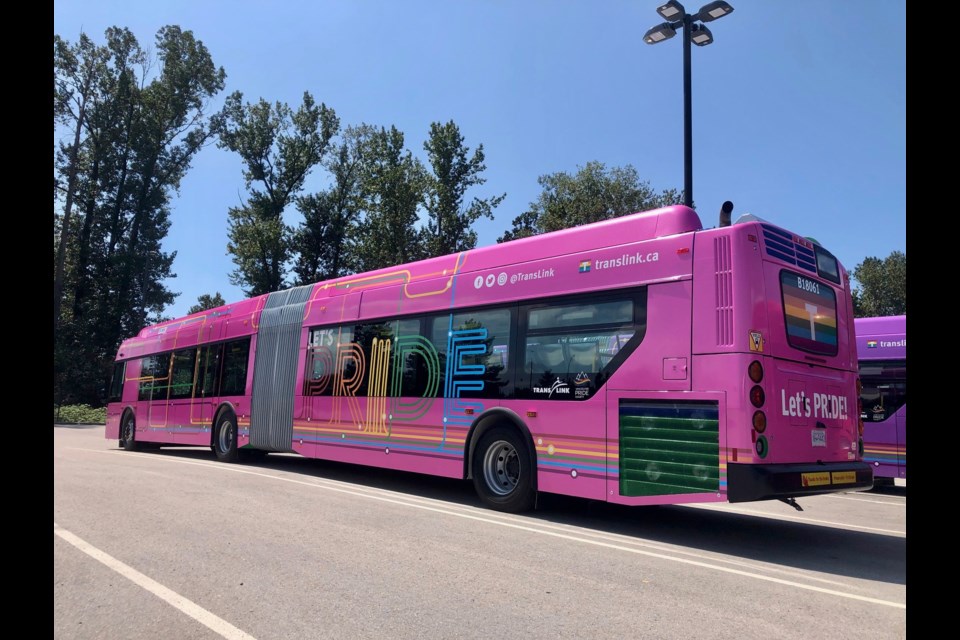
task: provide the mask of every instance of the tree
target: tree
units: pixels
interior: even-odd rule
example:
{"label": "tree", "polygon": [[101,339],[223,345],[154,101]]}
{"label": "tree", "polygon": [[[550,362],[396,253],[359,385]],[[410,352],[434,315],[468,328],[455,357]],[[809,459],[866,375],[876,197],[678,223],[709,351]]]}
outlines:
{"label": "tree", "polygon": [[283,212],[301,190],[308,174],[324,158],[331,140],[339,128],[339,121],[334,111],[323,104],[317,105],[309,92],[304,92],[302,104],[296,112],[283,102],[272,105],[262,98],[256,104],[244,103],[242,92],[236,91],[226,99],[219,136],[219,146],[239,154],[245,166],[243,174],[250,198],[247,203],[229,210],[230,222],[228,249],[237,267],[230,275],[231,283],[242,287],[249,297],[282,289],[285,285],[285,267],[290,258],[293,230],[282,222]]}
{"label": "tree", "polygon": [[305,218],[293,237],[293,250],[297,255],[294,271],[297,275],[297,284],[302,285],[339,277],[354,271],[355,238],[364,207],[362,150],[376,132],[375,128],[368,125],[349,127],[344,131],[342,142],[333,149],[325,166],[332,175],[333,183],[327,191],[296,198],[297,208]]}
{"label": "tree", "polygon": [[364,140],[360,150],[363,166],[361,179],[365,216],[357,228],[357,270],[364,271],[379,269],[420,259],[424,254],[416,224],[426,181],[426,172],[423,166],[404,146],[404,134],[392,126],[389,131],[381,127]]}
{"label": "tree", "polygon": [[483,144],[479,145],[471,157],[457,126],[452,120],[445,124],[431,123],[429,139],[424,143],[432,173],[426,181],[425,206],[428,218],[423,234],[427,257],[445,255],[475,248],[478,234],[470,228],[479,217],[493,218],[493,210],[505,199],[506,194],[485,199],[475,198],[468,204],[464,203],[465,193],[469,188],[487,182],[479,175],[485,170]]}
{"label": "tree", "polygon": [[592,161],[579,168],[575,176],[562,171],[541,176],[537,182],[544,188],[538,199],[530,204],[528,210],[513,220],[513,227],[497,240],[502,242],[581,225],[682,202],[682,194],[674,189],[665,190],[658,194],[654,192],[647,182],[640,181],[637,171],[630,165],[608,169],[603,163]]}
{"label": "tree", "polygon": [[[54,42],[54,130],[59,125],[67,128],[72,138],[72,144],[61,143],[57,156],[57,168],[60,176],[55,178],[55,184],[64,186],[62,191],[55,190],[54,214],[55,232],[59,236],[56,243],[57,249],[55,260],[53,323],[56,332],[60,321],[60,308],[63,295],[65,264],[68,242],[73,230],[72,221],[73,205],[78,189],[78,180],[81,176],[80,159],[81,144],[87,125],[88,104],[94,100],[106,71],[105,66],[109,53],[106,47],[97,47],[86,34],[81,34],[79,43],[73,46],[56,34]],[[58,211],[57,202],[62,195],[64,203],[62,210]]]}
{"label": "tree", "polygon": [[171,276],[175,252],[163,252],[162,243],[169,229],[170,202],[196,153],[206,145],[211,136],[210,98],[223,89],[225,71],[215,66],[207,49],[192,33],[175,26],[165,26],[156,33],[155,56],[145,54],[130,30],[112,27],[105,32],[106,44],[97,46],[83,34],[77,46],[55,36],[54,86],[55,176],[54,222],[55,270],[55,401],[98,403],[98,388],[108,378],[120,339],[137,333],[147,322],[161,319],[162,310],[177,296],[163,284]]}
{"label": "tree", "polygon": [[212,296],[205,294],[198,296],[196,304],[190,307],[187,313],[188,315],[215,308],[222,306],[226,304],[219,291]]}
{"label": "tree", "polygon": [[894,250],[888,257],[882,260],[875,257],[869,257],[855,267],[851,273],[852,277],[859,285],[852,290],[855,317],[871,317],[906,314],[906,253]]}

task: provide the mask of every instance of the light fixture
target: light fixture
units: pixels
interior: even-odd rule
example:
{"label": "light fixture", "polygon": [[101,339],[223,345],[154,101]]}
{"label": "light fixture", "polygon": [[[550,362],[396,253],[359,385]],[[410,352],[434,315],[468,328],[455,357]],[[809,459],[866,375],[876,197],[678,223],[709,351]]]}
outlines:
{"label": "light fixture", "polygon": [[712,32],[702,23],[713,21],[733,12],[733,7],[724,0],[715,0],[702,6],[695,15],[688,14],[682,4],[676,0],[669,0],[657,8],[657,13],[668,21],[648,30],[642,39],[648,44],[655,44],[673,37],[678,29],[682,27],[683,33],[683,56],[684,172],[683,205],[693,208],[692,145],[692,123],[690,53],[691,43],[701,47],[713,43]]}
{"label": "light fixture", "polygon": [[701,24],[694,24],[692,27],[691,36],[691,40],[695,45],[704,46],[711,44],[713,40],[712,34],[706,26]]}
{"label": "light fixture", "polygon": [[717,0],[703,6],[697,14],[692,19],[704,22],[709,22],[718,19],[727,15],[733,11],[733,7],[723,0]]}
{"label": "light fixture", "polygon": [[654,44],[673,37],[676,35],[676,31],[670,23],[664,23],[648,30],[643,39],[647,44]]}
{"label": "light fixture", "polygon": [[684,14],[685,10],[683,6],[676,0],[668,0],[668,2],[657,8],[657,11],[663,18],[671,21]]}

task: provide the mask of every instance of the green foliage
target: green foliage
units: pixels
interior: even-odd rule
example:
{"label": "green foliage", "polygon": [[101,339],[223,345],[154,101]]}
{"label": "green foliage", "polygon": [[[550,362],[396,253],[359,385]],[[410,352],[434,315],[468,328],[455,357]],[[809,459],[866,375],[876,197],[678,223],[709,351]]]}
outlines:
{"label": "green foliage", "polygon": [[423,144],[433,173],[426,178],[425,207],[429,216],[423,234],[427,257],[440,256],[475,248],[478,234],[470,228],[479,217],[493,218],[493,211],[505,198],[507,194],[485,199],[475,198],[468,204],[464,203],[465,193],[469,188],[487,182],[479,175],[485,170],[483,144],[479,145],[471,157],[457,126],[452,120],[445,124],[431,123],[429,139]]}
{"label": "green foliage", "polygon": [[295,269],[298,284],[302,285],[343,276],[354,270],[358,225],[365,208],[363,185],[363,149],[376,131],[374,127],[363,125],[357,127],[349,127],[344,131],[342,141],[336,145],[325,164],[334,182],[328,190],[297,198],[296,205],[305,219],[293,235],[293,250],[297,255]]}
{"label": "green foliage", "polygon": [[254,296],[282,289],[285,283],[283,266],[289,257],[291,228],[284,224],[281,217],[274,214],[270,203],[256,194],[246,206],[228,208],[228,242],[227,249],[237,267],[228,277],[231,284],[240,286],[248,296]]}
{"label": "green foliage", "polygon": [[191,32],[169,25],[157,31],[153,56],[142,49],[130,30],[113,27],[105,31],[106,44],[99,46],[83,33],[76,45],[54,36],[54,124],[55,138],[54,247],[55,401],[63,403],[92,402],[109,375],[120,339],[138,332],[145,324],[159,320],[164,308],[177,296],[163,283],[176,275],[171,271],[176,252],[164,252],[162,245],[169,228],[170,201],[197,152],[208,143],[215,120],[207,115],[208,101],[224,87],[225,71],[215,66],[206,47]]}
{"label": "green foliage", "polygon": [[853,288],[852,293],[855,317],[873,317],[906,314],[906,257],[904,252],[894,251],[886,258],[882,260],[875,257],[868,257],[851,271],[851,275],[858,285]]}
{"label": "green foliage", "polygon": [[228,250],[237,266],[230,276],[231,283],[241,286],[249,297],[282,289],[286,283],[285,266],[291,256],[293,229],[283,223],[282,213],[302,189],[306,177],[324,158],[331,140],[339,129],[339,120],[334,111],[323,104],[317,105],[309,92],[304,92],[302,104],[295,113],[288,105],[278,102],[272,105],[262,98],[255,104],[244,103],[242,92],[236,91],[227,98],[219,128],[219,146],[239,154],[244,164],[244,178],[250,194],[249,203],[229,209],[230,222]]}
{"label": "green foliage", "polygon": [[106,418],[106,407],[95,409],[87,404],[80,404],[78,405],[72,405],[62,406],[58,408],[54,406],[54,423],[65,424],[105,424]]}
{"label": "green foliage", "polygon": [[640,181],[637,171],[630,165],[608,169],[603,163],[592,161],[579,168],[575,175],[561,172],[541,176],[537,181],[544,188],[538,199],[530,204],[528,210],[513,220],[513,227],[497,240],[502,242],[567,228],[678,203],[682,201],[681,194],[675,190],[665,190],[659,194],[655,193],[647,182]]}
{"label": "green foliage", "polygon": [[363,163],[361,180],[365,218],[357,225],[356,264],[358,270],[365,271],[383,268],[419,259],[425,255],[416,224],[418,220],[418,211],[426,185],[426,172],[421,162],[404,149],[404,134],[392,126],[389,131],[382,127],[372,132],[362,143],[360,152]]}
{"label": "green foliage", "polygon": [[222,306],[226,304],[219,291],[212,296],[205,294],[198,296],[197,303],[189,308],[187,313],[188,315],[215,308]]}

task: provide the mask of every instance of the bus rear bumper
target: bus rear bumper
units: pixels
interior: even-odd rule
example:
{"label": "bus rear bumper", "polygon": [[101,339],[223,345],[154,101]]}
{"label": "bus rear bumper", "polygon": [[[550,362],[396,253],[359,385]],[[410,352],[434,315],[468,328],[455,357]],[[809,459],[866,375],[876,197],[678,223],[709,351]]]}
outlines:
{"label": "bus rear bumper", "polygon": [[870,489],[873,485],[873,470],[866,462],[837,462],[820,464],[728,464],[727,469],[728,490],[727,495],[729,503],[785,498]]}

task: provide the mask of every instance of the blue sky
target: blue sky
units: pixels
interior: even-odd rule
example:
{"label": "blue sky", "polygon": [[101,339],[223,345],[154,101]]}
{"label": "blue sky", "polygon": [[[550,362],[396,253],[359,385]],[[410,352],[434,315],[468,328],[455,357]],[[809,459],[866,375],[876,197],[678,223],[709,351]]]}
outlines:
{"label": "blue sky", "polygon": [[[559,171],[573,172],[593,159],[612,167],[631,164],[655,190],[684,187],[682,49],[680,37],[652,46],[641,41],[647,29],[661,22],[655,0],[415,0],[205,1],[55,0],[53,32],[74,43],[83,30],[100,44],[108,26],[129,27],[143,46],[152,46],[157,29],[170,23],[193,31],[227,73],[226,87],[215,106],[236,89],[248,100],[284,101],[297,108],[305,90],[336,111],[343,125],[397,126],[405,135],[407,148],[421,158],[430,123],[455,120],[470,149],[484,144],[487,183],[468,192],[468,197],[508,194],[493,218],[478,223],[479,246],[491,245],[541,191],[537,177]],[[748,212],[821,242],[850,270],[867,257],[885,258],[893,251],[906,251],[906,2],[894,0],[729,0],[735,12],[710,24],[715,43],[692,51],[693,196],[705,228],[714,226],[723,200],[735,202],[734,218]],[[169,287],[181,294],[165,315],[182,316],[201,294],[219,291],[229,303],[244,297],[227,279],[234,266],[226,252],[227,210],[247,196],[237,155],[211,146],[198,153],[172,204],[172,225],[164,248],[178,251]],[[307,181],[306,193],[327,187],[327,175],[318,168]],[[291,209],[286,221],[297,224],[297,213]],[[704,3],[686,3],[690,13]]]}

